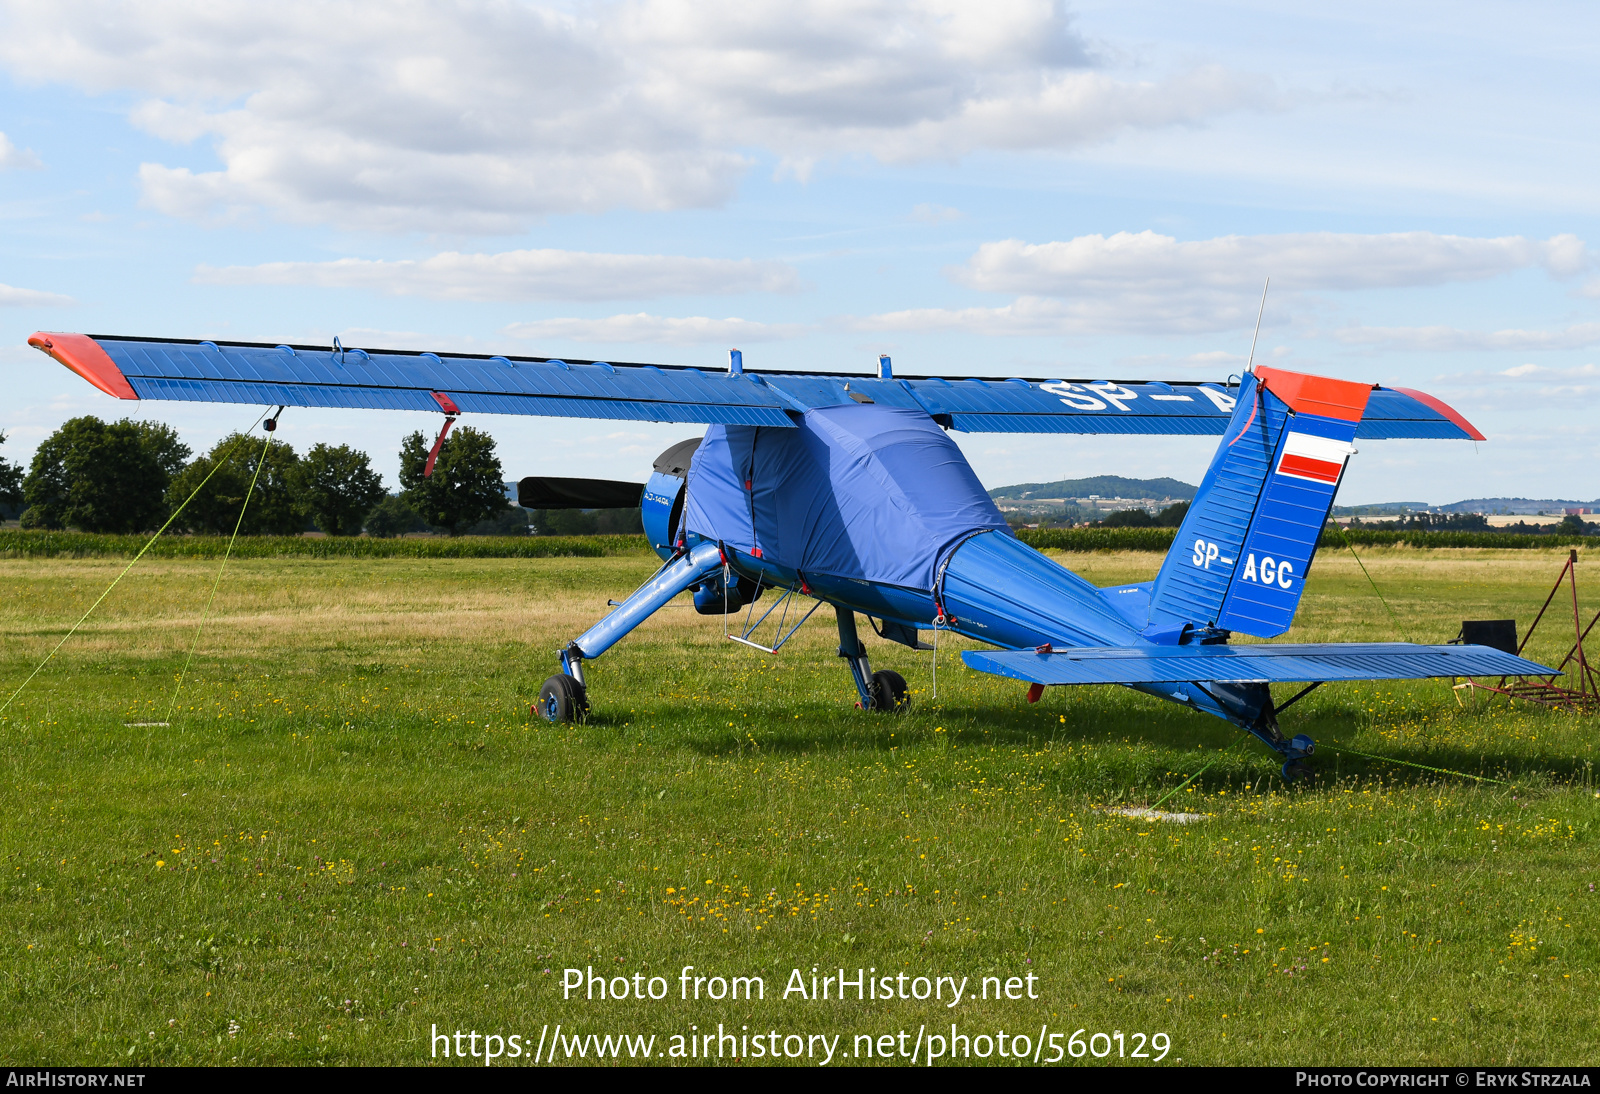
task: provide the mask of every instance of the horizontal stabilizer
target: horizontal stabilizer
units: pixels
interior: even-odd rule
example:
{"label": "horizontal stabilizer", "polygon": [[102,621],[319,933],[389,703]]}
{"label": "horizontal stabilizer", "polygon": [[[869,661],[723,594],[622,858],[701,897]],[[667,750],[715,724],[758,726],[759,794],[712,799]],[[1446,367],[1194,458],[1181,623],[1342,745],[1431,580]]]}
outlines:
{"label": "horizontal stabilizer", "polygon": [[524,509],[600,509],[637,507],[640,503],[644,484],[594,479],[555,477],[526,477],[518,483],[518,504]]}
{"label": "horizontal stabilizer", "polygon": [[1134,648],[1076,648],[1046,653],[1030,651],[966,651],[962,660],[974,670],[1044,685],[1133,684],[1196,682],[1320,682],[1478,676],[1555,676],[1558,671],[1483,645],[1418,645],[1406,643],[1223,645]]}

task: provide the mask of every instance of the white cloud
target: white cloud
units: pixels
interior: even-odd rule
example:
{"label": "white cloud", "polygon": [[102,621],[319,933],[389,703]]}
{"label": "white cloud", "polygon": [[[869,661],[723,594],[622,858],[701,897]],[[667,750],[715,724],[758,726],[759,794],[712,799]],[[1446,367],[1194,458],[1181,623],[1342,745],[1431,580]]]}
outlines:
{"label": "white cloud", "polygon": [[1080,310],[1061,302],[1037,297],[1022,297],[1009,306],[989,307],[911,309],[880,314],[853,320],[852,325],[861,330],[921,332],[934,331],[954,331],[984,335],[1042,335],[1068,333],[1084,327]]}
{"label": "white cloud", "polygon": [[732,346],[741,343],[790,339],[804,333],[804,327],[794,324],[766,324],[739,318],[665,317],[639,313],[616,315],[599,319],[557,318],[513,324],[504,330],[510,336],[527,339],[561,339],[589,343],[638,343],[683,344],[721,343]]}
{"label": "white cloud", "polygon": [[1519,380],[1580,379],[1589,379],[1600,380],[1600,366],[1593,364],[1564,368],[1544,366],[1528,363],[1500,371],[1499,375]]}
{"label": "white cloud", "polygon": [[1322,232],[1252,236],[1229,236],[1186,242],[1149,231],[1080,236],[1069,241],[1034,244],[1011,240],[983,244],[964,267],[951,271],[958,281],[976,289],[1044,295],[1121,292],[1259,291],[1267,275],[1280,290],[1345,290],[1423,286],[1484,279],[1540,264],[1560,277],[1578,273],[1588,264],[1583,241],[1566,234],[1541,242],[1520,237],[1480,238],[1441,235],[1423,231],[1369,235]]}
{"label": "white cloud", "polygon": [[110,0],[7,1],[0,61],[21,79],[145,97],[131,118],[146,131],[173,142],[210,138],[223,165],[214,171],[147,162],[140,173],[146,204],[173,215],[206,219],[264,206],[285,219],[389,230],[511,231],[554,212],[702,207],[725,202],[758,149],[803,175],[818,160],[857,154],[892,162],[958,157],[985,149],[1066,151],[1131,130],[1202,124],[1223,112],[1276,105],[1273,88],[1216,67],[1198,67],[1156,80],[1124,80],[1099,67],[1058,0],[996,0],[980,5],[952,0],[799,0],[784,4],[729,0],[629,0],[599,5],[513,4],[495,0],[328,4],[304,0],[155,0],[132,7]]}
{"label": "white cloud", "polygon": [[77,303],[72,297],[54,293],[18,288],[0,283],[0,307],[30,307],[71,305]]}
{"label": "white cloud", "polygon": [[[1560,277],[1572,276],[1590,265],[1583,240],[1564,234],[1542,241],[1522,237],[1478,238],[1415,232],[1364,235],[1328,232],[1224,237],[1187,242],[1146,230],[1036,244],[1013,239],[982,244],[965,264],[945,271],[959,284],[978,291],[1019,293],[1014,302],[1002,306],[896,312],[855,321],[863,329],[947,329],[983,334],[1205,333],[1253,325],[1266,276],[1272,276],[1272,293],[1267,302],[1266,324],[1288,321],[1290,304],[1306,291],[1388,289],[1481,280],[1536,266]],[[1394,339],[1409,337],[1396,328]]]}
{"label": "white cloud", "polygon": [[913,221],[932,224],[949,223],[963,218],[964,214],[958,209],[951,207],[930,203],[920,203],[913,207],[910,217]]}
{"label": "white cloud", "polygon": [[[1201,334],[1250,326],[1256,318],[1256,302],[1243,297],[1165,291],[1159,287],[1149,291],[1129,291],[1100,298],[1089,296],[1061,300],[1040,296],[1023,296],[1006,305],[985,307],[912,309],[854,319],[849,322],[856,329],[872,331],[949,331],[991,336],[1061,336],[1109,333],[1155,334]],[[1277,305],[1269,302],[1267,313],[1268,326],[1274,324]]]}
{"label": "white cloud", "polygon": [[446,339],[423,332],[407,331],[360,327],[348,327],[339,333],[340,344],[348,348],[408,350],[440,352],[439,347],[443,345],[456,352],[479,352],[477,347],[465,348],[471,346],[472,339],[459,337]]}
{"label": "white cloud", "polygon": [[1503,379],[1518,388],[1529,389],[1534,396],[1545,403],[1560,399],[1565,406],[1577,403],[1587,404],[1600,398],[1600,367],[1593,363],[1571,367],[1550,367],[1526,363],[1500,372],[1493,380]]}
{"label": "white cloud", "polygon": [[[1170,368],[1189,368],[1202,369],[1219,376],[1242,371],[1249,359],[1247,354],[1216,350],[1180,355],[1158,354],[1136,355],[1118,359],[1116,363],[1120,375],[1133,376],[1149,376],[1158,375],[1160,370]],[[1288,354],[1274,351],[1271,355],[1259,351],[1257,357],[1282,357]]]}
{"label": "white cloud", "polygon": [[793,292],[801,287],[795,269],[782,263],[659,255],[610,254],[544,249],[482,254],[442,253],[423,260],[371,260],[348,258],[325,262],[277,262],[254,266],[198,267],[194,278],[199,283],[229,285],[287,285],[367,289],[393,295],[425,296],[434,299],[488,301],[644,299],[668,295],[723,295],[754,292]]}
{"label": "white cloud", "polygon": [[1555,367],[1525,363],[1504,370],[1453,374],[1438,377],[1435,384],[1440,390],[1454,392],[1463,404],[1501,411],[1521,409],[1547,413],[1559,406],[1566,410],[1600,401],[1600,366],[1592,363],[1568,367]]}
{"label": "white cloud", "polygon": [[1581,349],[1600,343],[1600,323],[1582,323],[1559,330],[1537,330],[1507,329],[1496,331],[1475,331],[1443,326],[1415,327],[1344,327],[1325,332],[1326,336],[1344,344],[1403,350],[1442,351],[1466,351],[1483,350],[1516,351]]}
{"label": "white cloud", "polygon": [[31,150],[17,149],[4,132],[0,132],[0,171],[18,169],[37,169],[43,166]]}

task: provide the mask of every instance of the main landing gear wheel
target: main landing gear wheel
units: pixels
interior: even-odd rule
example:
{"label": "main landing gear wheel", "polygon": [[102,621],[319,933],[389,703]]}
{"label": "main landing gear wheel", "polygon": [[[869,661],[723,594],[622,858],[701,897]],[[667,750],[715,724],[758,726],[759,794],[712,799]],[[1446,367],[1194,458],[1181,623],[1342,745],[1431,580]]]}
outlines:
{"label": "main landing gear wheel", "polygon": [[553,723],[568,723],[582,721],[588,712],[585,687],[567,674],[557,674],[547,679],[541,688],[538,700],[533,706],[531,712]]}
{"label": "main landing gear wheel", "polygon": [[898,673],[891,670],[883,670],[872,674],[869,685],[869,710],[899,713],[903,711],[909,706],[908,689],[905,679]]}
{"label": "main landing gear wheel", "polygon": [[1294,737],[1288,744],[1287,759],[1282,768],[1282,776],[1286,782],[1308,779],[1315,773],[1307,760],[1315,751],[1315,744],[1310,737],[1302,734]]}

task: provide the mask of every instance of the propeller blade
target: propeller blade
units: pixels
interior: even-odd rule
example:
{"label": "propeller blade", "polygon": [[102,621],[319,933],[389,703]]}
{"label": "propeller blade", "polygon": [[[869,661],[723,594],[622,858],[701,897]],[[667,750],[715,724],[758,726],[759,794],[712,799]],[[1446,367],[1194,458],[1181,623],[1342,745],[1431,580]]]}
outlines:
{"label": "propeller blade", "polygon": [[595,479],[533,476],[522,479],[518,485],[518,504],[525,509],[605,509],[636,507],[640,505],[644,484]]}

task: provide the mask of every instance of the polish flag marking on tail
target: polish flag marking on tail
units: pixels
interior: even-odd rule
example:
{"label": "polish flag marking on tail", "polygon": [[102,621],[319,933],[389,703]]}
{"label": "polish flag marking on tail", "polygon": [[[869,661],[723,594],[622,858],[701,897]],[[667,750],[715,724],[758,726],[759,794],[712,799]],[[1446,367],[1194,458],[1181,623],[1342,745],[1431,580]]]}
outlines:
{"label": "polish flag marking on tail", "polygon": [[1287,435],[1276,473],[1300,479],[1331,485],[1338,483],[1346,458],[1356,450],[1349,443],[1291,430]]}

